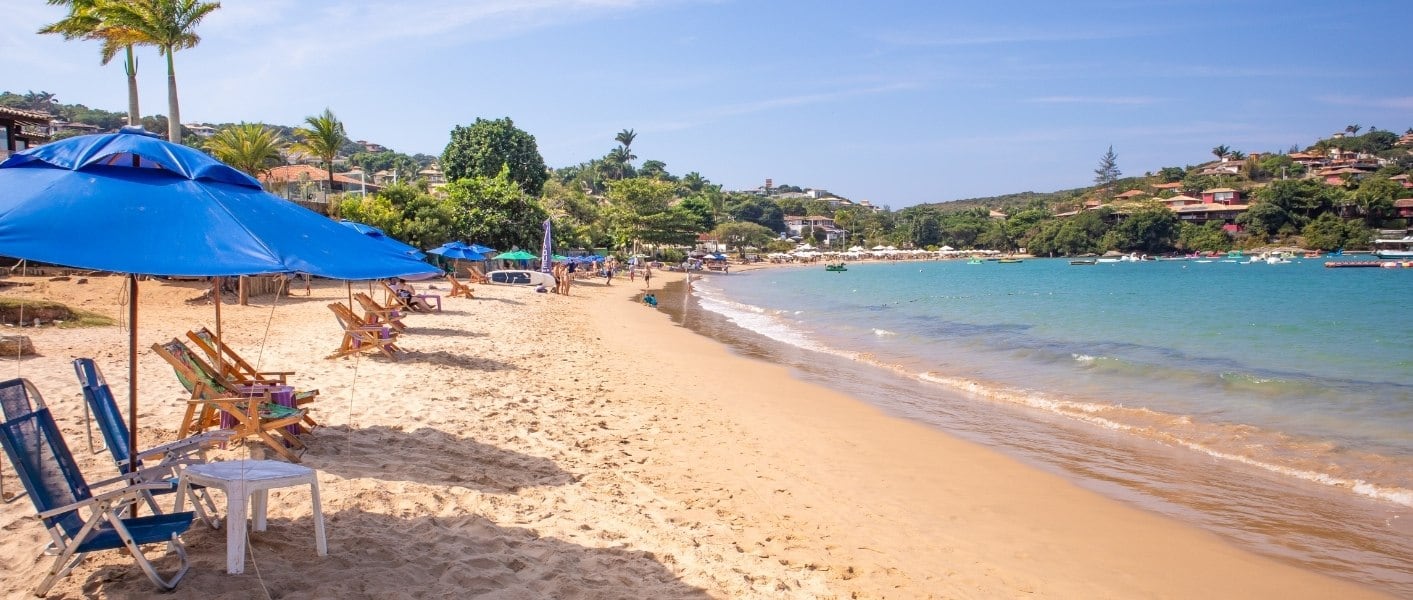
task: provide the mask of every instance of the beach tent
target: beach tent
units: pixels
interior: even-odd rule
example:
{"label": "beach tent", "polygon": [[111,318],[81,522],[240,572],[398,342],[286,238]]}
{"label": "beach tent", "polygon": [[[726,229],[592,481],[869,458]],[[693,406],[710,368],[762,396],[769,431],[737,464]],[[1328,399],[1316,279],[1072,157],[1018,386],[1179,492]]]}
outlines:
{"label": "beach tent", "polygon": [[[0,164],[0,256],[128,274],[128,298],[137,299],[138,275],[214,277],[219,349],[219,277],[302,272],[346,281],[437,274],[432,266],[298,205],[265,192],[257,180],[194,149],[162,140],[138,128],[125,128],[117,133],[77,136],[18,152]],[[137,371],[138,305],[129,301],[129,399],[130,457],[137,458]]]}

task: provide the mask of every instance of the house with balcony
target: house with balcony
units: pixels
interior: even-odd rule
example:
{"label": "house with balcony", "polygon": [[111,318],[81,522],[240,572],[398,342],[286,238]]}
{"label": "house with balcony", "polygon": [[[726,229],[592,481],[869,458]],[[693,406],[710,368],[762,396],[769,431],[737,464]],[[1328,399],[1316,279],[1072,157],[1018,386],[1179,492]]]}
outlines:
{"label": "house with balcony", "polygon": [[1222,223],[1222,230],[1231,233],[1236,233],[1242,230],[1241,226],[1236,223],[1236,218],[1249,209],[1249,205],[1209,203],[1200,203],[1173,208],[1179,219],[1185,222],[1203,224],[1213,221],[1218,221]]}
{"label": "house with balcony", "polygon": [[803,237],[807,227],[811,231],[823,231],[825,236],[824,241],[825,245],[833,245],[846,239],[848,235],[846,231],[837,227],[832,218],[821,216],[785,216],[784,221],[791,237]]}
{"label": "house with balcony", "polygon": [[1202,204],[1203,202],[1201,199],[1181,194],[1168,198],[1164,198],[1157,200],[1169,208],[1175,210],[1179,207]]}
{"label": "house with balcony", "polygon": [[1226,205],[1239,204],[1242,199],[1242,192],[1231,188],[1214,188],[1201,192],[1201,202],[1205,204],[1222,204]]}

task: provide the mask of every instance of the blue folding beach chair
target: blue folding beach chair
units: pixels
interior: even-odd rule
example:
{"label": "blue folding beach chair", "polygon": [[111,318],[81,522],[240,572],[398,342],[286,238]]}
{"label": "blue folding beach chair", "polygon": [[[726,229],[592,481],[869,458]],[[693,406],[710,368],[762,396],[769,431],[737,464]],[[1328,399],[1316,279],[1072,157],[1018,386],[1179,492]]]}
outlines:
{"label": "blue folding beach chair", "polygon": [[[97,422],[106,447],[120,472],[124,474],[132,472],[133,463],[130,459],[130,434],[111,391],[93,359],[79,358],[72,362],[85,399],[85,419],[88,424],[88,442],[90,451],[95,452],[92,433],[92,420]],[[147,490],[146,501],[153,512],[164,512],[156,503],[155,496],[175,493],[178,488],[180,469],[186,465],[206,462],[203,454],[210,445],[229,440],[231,430],[215,430],[201,433],[166,444],[138,452],[136,464],[139,477],[134,478],[134,483],[165,483],[170,487]],[[188,488],[188,495],[199,517],[214,529],[219,527],[214,503],[204,486],[194,485]]]}
{"label": "blue folding beach chair", "polygon": [[[57,556],[46,577],[35,590],[36,595],[44,596],[57,580],[71,571],[88,553],[105,550],[126,549],[147,576],[162,590],[172,590],[189,568],[184,548],[178,536],[190,528],[196,513],[187,512],[125,518],[121,514],[135,503],[144,501],[144,492],[167,484],[130,484],[128,475],[94,484],[96,489],[112,488],[94,495],[86,482],[47,408],[40,408],[0,424],[0,443],[16,469],[41,519],[53,538],[52,548]],[[140,545],[163,543],[179,557],[180,567],[171,577],[162,577],[141,550]]]}
{"label": "blue folding beach chair", "polygon": [[[0,383],[0,416],[7,420],[31,413],[37,407],[44,408],[42,397],[30,382],[24,379],[13,379]],[[24,492],[16,492],[12,495],[7,495],[4,490],[4,470],[0,467],[0,498],[6,503],[11,503],[24,496]]]}

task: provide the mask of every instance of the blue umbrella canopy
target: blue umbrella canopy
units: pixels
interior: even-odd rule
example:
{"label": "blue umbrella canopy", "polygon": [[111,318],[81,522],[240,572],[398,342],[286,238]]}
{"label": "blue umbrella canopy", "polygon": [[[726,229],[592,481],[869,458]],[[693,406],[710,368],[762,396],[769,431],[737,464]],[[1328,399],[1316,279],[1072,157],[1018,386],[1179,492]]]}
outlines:
{"label": "blue umbrella canopy", "polygon": [[491,255],[497,253],[496,249],[477,243],[473,243],[466,247],[474,252],[485,255]]}
{"label": "blue umbrella canopy", "polygon": [[362,223],[346,220],[340,220],[339,223],[369,237],[384,243],[389,244],[406,254],[420,260],[427,255],[419,249],[387,235],[384,231],[376,227]]}
{"label": "blue umbrella canopy", "polygon": [[[439,273],[436,269],[386,244],[372,239],[309,210],[264,192],[257,180],[194,149],[160,140],[136,128],[118,133],[78,136],[20,152],[0,164],[0,256],[129,274],[212,277],[300,272],[340,279],[411,278]],[[136,460],[137,432],[137,302],[129,303],[129,453]],[[129,295],[137,297],[137,278],[129,277]],[[216,300],[218,345],[220,329],[220,299]]]}
{"label": "blue umbrella canopy", "polygon": [[435,274],[437,270],[388,244],[380,243],[309,210],[265,192],[257,180],[194,149],[150,137],[139,131],[125,130],[120,133],[80,136],[22,151],[0,165],[0,255],[62,265],[124,273],[178,276],[225,276],[302,272],[326,277],[355,280]]}
{"label": "blue umbrella canopy", "polygon": [[485,260],[486,256],[482,253],[476,251],[471,247],[458,242],[448,242],[437,248],[428,251],[428,253],[438,255],[448,259],[474,260],[475,261]]}

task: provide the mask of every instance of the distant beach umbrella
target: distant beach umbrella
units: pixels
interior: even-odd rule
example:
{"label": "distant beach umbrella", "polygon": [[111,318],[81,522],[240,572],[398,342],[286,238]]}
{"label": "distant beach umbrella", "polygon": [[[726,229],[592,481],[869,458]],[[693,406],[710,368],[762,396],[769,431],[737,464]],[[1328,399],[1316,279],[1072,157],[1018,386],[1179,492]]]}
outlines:
{"label": "distant beach umbrella", "polygon": [[488,259],[486,254],[475,250],[470,246],[465,245],[460,242],[453,241],[428,251],[429,254],[439,255],[446,259],[479,261]]}
{"label": "distant beach umbrella", "polygon": [[533,260],[537,258],[535,255],[523,250],[517,250],[498,254],[492,258],[496,260]]}
{"label": "distant beach umbrella", "polygon": [[[348,280],[422,276],[437,273],[431,266],[298,205],[265,192],[257,180],[195,149],[158,139],[137,127],[116,133],[78,136],[18,152],[0,164],[0,255],[67,266],[129,274],[129,298],[137,299],[137,275],[188,276],[224,276],[301,273]],[[130,456],[137,457],[137,301],[129,302],[129,380]],[[214,286],[219,345],[219,279]]]}

